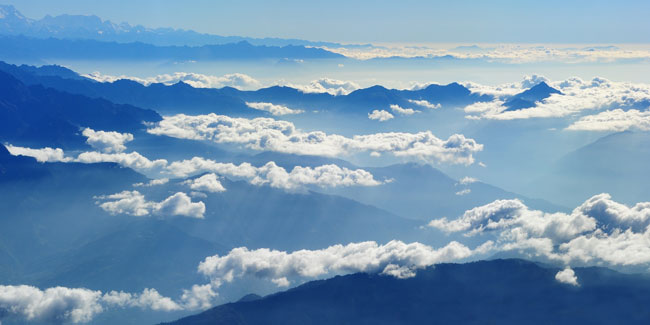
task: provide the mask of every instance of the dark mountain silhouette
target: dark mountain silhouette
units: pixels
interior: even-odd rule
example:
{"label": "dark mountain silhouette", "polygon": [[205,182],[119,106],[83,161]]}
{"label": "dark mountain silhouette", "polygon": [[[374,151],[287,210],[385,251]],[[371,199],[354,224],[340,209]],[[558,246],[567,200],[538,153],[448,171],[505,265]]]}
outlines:
{"label": "dark mountain silhouette", "polygon": [[554,276],[559,269],[521,260],[512,259],[484,261],[462,264],[441,264],[418,271],[417,276],[407,279],[398,279],[388,276],[360,273],[307,283],[293,289],[256,300],[231,303],[219,306],[194,316],[187,317],[167,324],[414,324],[630,324],[647,324],[650,314],[645,307],[650,303],[650,279],[644,275],[626,275],[603,268],[575,268],[579,283],[578,287],[556,281]]}
{"label": "dark mountain silhouette", "polygon": [[123,132],[134,132],[144,129],[143,121],[155,122],[162,118],[154,111],[141,109],[130,105],[117,105],[103,99],[92,99],[84,96],[66,93],[49,88],[45,88],[39,85],[27,86],[9,74],[0,71],[0,141],[18,141],[22,144],[36,144],[41,146],[82,145],[85,140],[80,134],[80,127],[90,127],[97,130],[113,130]]}
{"label": "dark mountain silhouette", "polygon": [[551,96],[551,94],[560,94],[562,93],[558,90],[549,86],[549,85],[542,81],[538,84],[520,93],[513,96],[504,103],[504,107],[509,107],[504,111],[512,111],[524,109],[529,108],[535,106],[535,103],[547,98]]}

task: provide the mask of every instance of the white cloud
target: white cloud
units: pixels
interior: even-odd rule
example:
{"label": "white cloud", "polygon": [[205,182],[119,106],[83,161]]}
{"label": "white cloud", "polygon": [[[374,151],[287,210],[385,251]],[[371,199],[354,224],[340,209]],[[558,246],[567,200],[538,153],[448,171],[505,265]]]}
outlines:
{"label": "white cloud", "polygon": [[204,218],[205,206],[204,202],[192,202],[190,197],[182,192],[178,192],[171,196],[160,202],[147,201],[141,193],[137,191],[125,191],[115,194],[95,197],[99,206],[104,210],[112,214],[125,214],[137,216],[146,216],[150,215],[167,216],[183,216],[195,218]]}
{"label": "white cloud", "polygon": [[135,187],[150,187],[155,186],[168,184],[169,180],[168,178],[161,178],[159,179],[153,179],[146,183],[137,183],[132,185]]}
{"label": "white cloud", "polygon": [[222,163],[199,157],[195,157],[190,160],[174,162],[168,166],[167,171],[172,174],[179,177],[185,177],[205,172],[210,172],[235,178],[243,178],[256,185],[262,185],[267,184],[272,187],[290,190],[296,190],[308,185],[313,185],[321,187],[355,186],[376,186],[383,183],[375,180],[372,174],[362,169],[352,170],[332,164],[315,167],[308,167],[296,166],[289,172],[271,161],[260,167],[255,167],[248,163],[237,165],[230,163]]}
{"label": "white cloud", "polygon": [[118,153],[124,151],[126,148],[125,143],[133,140],[133,135],[129,133],[122,133],[111,131],[96,131],[86,127],[81,134],[87,138],[86,143],[98,150],[108,153]]}
{"label": "white cloud", "polygon": [[410,108],[403,108],[398,105],[394,104],[392,104],[391,103],[390,108],[394,113],[401,115],[412,115],[416,113],[417,113],[421,112]]}
{"label": "white cloud", "polygon": [[226,190],[218,179],[216,174],[212,173],[209,173],[195,179],[185,181],[184,184],[189,185],[191,189],[198,191],[211,192],[215,193],[216,192],[222,192],[226,191]]}
{"label": "white cloud", "polygon": [[35,287],[23,285],[15,286],[8,286],[0,285],[0,318],[3,314],[14,315],[23,318],[28,321],[35,321],[49,323],[55,323],[68,322],[77,323],[90,321],[96,314],[100,313],[104,310],[98,300],[101,298],[101,292],[87,289],[73,289],[62,287],[49,288],[45,290],[41,290]]}
{"label": "white cloud", "polygon": [[395,118],[392,114],[385,110],[373,110],[372,112],[368,114],[368,118],[372,120],[379,120],[377,121],[383,122]]}
{"label": "white cloud", "polygon": [[464,185],[468,185],[473,183],[478,182],[478,179],[472,177],[466,176],[467,177],[463,177],[459,182],[459,184]]}
{"label": "white cloud", "polygon": [[[170,163],[163,159],[152,161],[136,152],[111,154],[95,152],[86,152],[79,154],[77,158],[65,157],[63,150],[47,148],[41,149],[32,149],[7,145],[15,152],[35,157],[45,156],[51,152],[55,152],[57,156],[49,155],[50,161],[72,161],[86,163],[113,162],[134,169],[139,172],[161,176],[187,177],[201,173],[208,172],[236,178],[243,178],[255,185],[266,185],[287,190],[299,190],[308,185],[323,187],[354,186],[375,186],[383,183],[375,180],[372,174],[362,169],[352,170],[332,164],[315,167],[308,167],[296,166],[289,172],[271,161],[260,167],[253,166],[249,163],[244,163],[237,165],[230,163],[221,163],[199,157],[195,157],[189,160],[177,161]],[[161,185],[167,183],[168,178],[162,178],[145,183],[134,184],[135,187]],[[209,187],[213,189],[219,189],[214,181]],[[201,180],[201,184],[206,185],[207,180]]]}
{"label": "white cloud", "polygon": [[265,248],[252,250],[242,247],[233,249],[225,256],[216,256],[207,257],[199,266],[199,272],[211,278],[213,283],[219,285],[225,282],[230,282],[237,278],[249,276],[271,280],[280,285],[286,285],[289,278],[315,278],[327,275],[360,272],[376,272],[399,277],[410,277],[418,269],[439,263],[466,258],[477,252],[483,252],[483,247],[474,251],[459,243],[453,241],[444,247],[437,249],[418,243],[412,243],[408,244],[394,240],[384,245],[380,245],[373,241],[331,246],[320,250],[301,250],[289,253]]}
{"label": "white cloud", "polygon": [[613,201],[608,194],[600,194],[592,197],[569,213],[548,213],[529,209],[519,200],[498,200],[486,205],[466,211],[460,218],[451,221],[444,218],[432,220],[428,225],[448,232],[463,232],[466,237],[489,233],[495,235],[497,239],[493,247],[495,251],[514,251],[529,257],[539,257],[550,261],[574,266],[587,265],[595,265],[613,267],[650,267],[650,202],[643,202],[630,206]]}
{"label": "white cloud", "polygon": [[558,282],[563,283],[569,284],[575,286],[579,286],[578,280],[576,275],[575,274],[574,270],[569,267],[567,267],[563,270],[558,272],[555,276],[555,278]]}
{"label": "white cloud", "polygon": [[239,144],[254,150],[264,150],[297,154],[329,156],[336,156],[365,151],[376,152],[389,152],[398,157],[413,158],[432,163],[472,164],[474,160],[473,154],[483,149],[482,145],[459,134],[454,134],[446,140],[439,139],[429,131],[414,133],[390,132],[349,137],[317,131],[305,132],[298,129],[290,122],[267,118],[245,119],[213,114],[193,116],[180,114],[166,117],[147,131],[152,134],[188,139],[213,141],[219,143]]}
{"label": "white cloud", "polygon": [[620,132],[635,129],[633,130],[650,131],[650,111],[641,111],[634,109],[626,111],[619,109],[614,110],[608,110],[597,114],[585,116],[583,117],[566,128],[568,130],[593,131],[605,131]]}
{"label": "white cloud", "polygon": [[560,62],[564,64],[600,62],[612,62],[621,60],[640,59],[650,59],[650,51],[646,49],[639,49],[631,46],[628,48],[623,46],[617,47],[567,47],[512,44],[498,44],[487,48],[478,48],[472,51],[468,51],[457,47],[449,48],[422,46],[388,46],[388,45],[358,48],[348,47],[335,48],[323,47],[324,49],[352,58],[364,60],[379,58],[399,57],[412,58],[416,57],[433,58],[453,58],[461,60],[483,60],[489,62],[496,62],[516,64],[542,62]]}
{"label": "white cloud", "polygon": [[465,189],[461,190],[455,193],[455,195],[460,196],[466,195],[471,193],[471,189]]}
{"label": "white cloud", "polygon": [[[470,91],[481,93],[490,93],[496,96],[494,100],[489,102],[479,102],[469,105],[464,108],[470,119],[489,119],[508,120],[534,118],[548,118],[569,116],[583,113],[587,111],[609,110],[613,111],[591,117],[587,117],[580,121],[573,129],[596,129],[610,128],[618,129],[639,126],[640,128],[647,127],[647,114],[634,110],[640,106],[647,106],[650,101],[650,84],[639,84],[623,82],[616,82],[597,77],[587,81],[574,77],[561,81],[549,82],[550,86],[560,90],[562,94],[551,94],[548,98],[536,103],[533,107],[519,110],[507,111],[503,105],[509,96],[524,90],[529,84],[547,79],[543,77],[533,76],[525,79],[520,85],[512,84],[494,87],[471,84]],[[626,113],[619,109],[630,110],[630,113]],[[632,123],[625,119],[633,119]]]}
{"label": "white cloud", "polygon": [[167,85],[171,85],[182,81],[196,88],[214,88],[233,87],[242,90],[254,90],[261,87],[261,83],[255,79],[247,75],[239,73],[228,74],[221,76],[216,76],[184,72],[176,72],[172,74],[164,74],[151,77],[142,78],[124,75],[118,76],[105,75],[98,72],[94,72],[83,76],[101,82],[113,82],[120,79],[126,79],[135,81],[147,86],[153,83],[162,83]]}
{"label": "white cloud", "polygon": [[291,109],[285,106],[281,105],[275,105],[271,103],[259,102],[246,102],[247,106],[254,109],[268,112],[275,116],[279,116],[293,114],[299,114],[304,112],[303,110]]}
{"label": "white cloud", "polygon": [[22,147],[13,146],[9,144],[5,144],[5,146],[10,153],[15,156],[21,155],[35,158],[38,162],[67,162],[73,160],[70,158],[64,157],[64,153],[62,149],[58,148],[54,149],[49,147],[39,149],[35,149]]}
{"label": "white cloud", "polygon": [[335,96],[342,95],[346,95],[360,88],[359,84],[349,81],[343,81],[334,79],[326,78],[320,78],[322,79],[315,80],[306,85],[290,84],[290,83],[285,85],[299,90],[304,93],[327,93]]}
{"label": "white cloud", "polygon": [[441,107],[441,105],[440,103],[434,104],[431,103],[426,100],[413,100],[409,99],[408,102],[412,103],[419,106],[431,109],[437,109]]}
{"label": "white cloud", "polygon": [[82,323],[91,322],[95,316],[110,308],[138,308],[166,312],[184,310],[206,309],[211,306],[211,299],[217,295],[209,285],[205,286],[194,285],[191,290],[184,290],[180,300],[175,301],[170,298],[160,295],[157,290],[148,288],[137,294],[113,291],[104,293],[100,291],[83,288],[52,287],[44,290],[29,285],[0,285],[0,320],[7,316],[23,321],[53,324],[66,323]]}

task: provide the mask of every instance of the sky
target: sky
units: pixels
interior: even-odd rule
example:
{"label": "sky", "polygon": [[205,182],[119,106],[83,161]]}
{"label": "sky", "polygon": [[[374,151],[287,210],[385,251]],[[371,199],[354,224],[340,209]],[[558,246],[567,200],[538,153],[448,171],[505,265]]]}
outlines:
{"label": "sky", "polygon": [[373,0],[352,1],[346,0],[314,1],[288,0],[284,1],[256,0],[225,1],[195,0],[174,1],[170,0],[116,0],[108,1],[86,0],[5,0],[0,3],[13,5],[27,17],[40,18],[48,14],[93,14],[115,22],[126,22],[152,27],[169,27],[189,29],[207,33],[257,37],[274,37],[343,42],[432,43],[464,43],[468,42],[493,43],[650,43],[650,19],[646,18],[650,10],[650,1],[638,0],[607,1],[599,0],[585,1],[581,0],[513,1],[500,0],[488,1],[416,1],[412,0],[394,1]]}

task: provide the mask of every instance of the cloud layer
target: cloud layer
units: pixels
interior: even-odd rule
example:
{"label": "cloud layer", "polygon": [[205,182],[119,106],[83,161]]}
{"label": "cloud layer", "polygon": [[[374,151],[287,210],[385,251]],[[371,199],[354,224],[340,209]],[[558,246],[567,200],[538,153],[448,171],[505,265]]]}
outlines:
{"label": "cloud layer", "polygon": [[285,106],[281,105],[275,105],[271,103],[259,102],[246,102],[247,106],[254,109],[268,112],[275,116],[279,116],[293,114],[299,114],[304,112],[303,110],[291,109]]}
{"label": "cloud layer", "polygon": [[206,208],[204,202],[192,202],[190,197],[182,192],[178,192],[160,202],[147,201],[141,193],[137,191],[124,191],[116,194],[95,197],[99,206],[104,210],[112,214],[124,214],[138,216],[144,216],[155,215],[160,217],[173,216],[182,216],[203,219]]}
{"label": "cloud layer", "polygon": [[133,140],[133,135],[129,133],[122,133],[111,131],[96,131],[86,127],[81,134],[87,138],[86,143],[98,150],[109,153],[118,153],[124,151],[126,148],[125,143]]}
{"label": "cloud layer", "polygon": [[113,82],[122,79],[133,80],[147,86],[154,83],[161,83],[167,85],[175,84],[181,81],[188,84],[193,87],[198,88],[214,88],[233,87],[242,90],[254,90],[261,87],[261,83],[257,80],[247,75],[239,73],[229,74],[221,76],[216,76],[185,72],[177,72],[170,74],[163,74],[152,77],[142,78],[124,75],[118,76],[105,75],[98,72],[94,72],[83,76],[100,82]]}
{"label": "cloud layer", "polygon": [[529,209],[520,200],[499,200],[467,211],[457,220],[448,220],[444,218],[432,220],[429,226],[451,233],[462,233],[466,236],[494,235],[497,239],[493,248],[497,251],[514,251],[529,257],[543,258],[549,261],[573,266],[590,265],[599,265],[613,267],[638,267],[647,268],[650,264],[650,202],[642,202],[630,207],[612,200],[610,195],[603,193],[592,197],[576,208],[570,214],[562,213],[548,213]]}
{"label": "cloud layer", "polygon": [[389,112],[385,110],[373,110],[372,112],[368,114],[368,118],[372,120],[377,120],[381,122],[387,121],[394,118],[394,116]]}
{"label": "cloud layer", "polygon": [[147,131],[152,134],[187,139],[212,141],[219,143],[238,144],[250,149],[272,151],[296,154],[328,156],[339,156],[359,152],[388,152],[398,157],[411,158],[432,163],[470,164],[474,162],[473,154],[484,149],[482,145],[459,134],[454,134],[446,140],[439,139],[429,131],[414,133],[395,132],[353,136],[349,137],[317,131],[305,132],[298,129],[290,122],[265,118],[245,119],[213,114],[192,116],[180,114],[166,117]]}

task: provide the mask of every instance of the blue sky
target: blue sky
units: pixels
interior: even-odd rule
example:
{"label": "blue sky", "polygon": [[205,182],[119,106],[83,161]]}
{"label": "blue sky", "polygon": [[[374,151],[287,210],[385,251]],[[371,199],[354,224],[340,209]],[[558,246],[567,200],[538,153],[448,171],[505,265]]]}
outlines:
{"label": "blue sky", "polygon": [[47,14],[96,14],[103,18],[155,27],[177,27],[223,35],[237,35],[261,37],[277,37],[350,42],[462,42],[605,43],[646,43],[650,41],[650,20],[646,17],[650,11],[650,1],[629,0],[625,1],[560,1],[556,0],[542,1],[465,1],[353,1],[335,0],[314,2],[310,1],[214,1],[204,0],[182,1],[124,0],[102,1],[72,0],[5,0],[0,3],[13,4],[28,17],[39,18]]}

